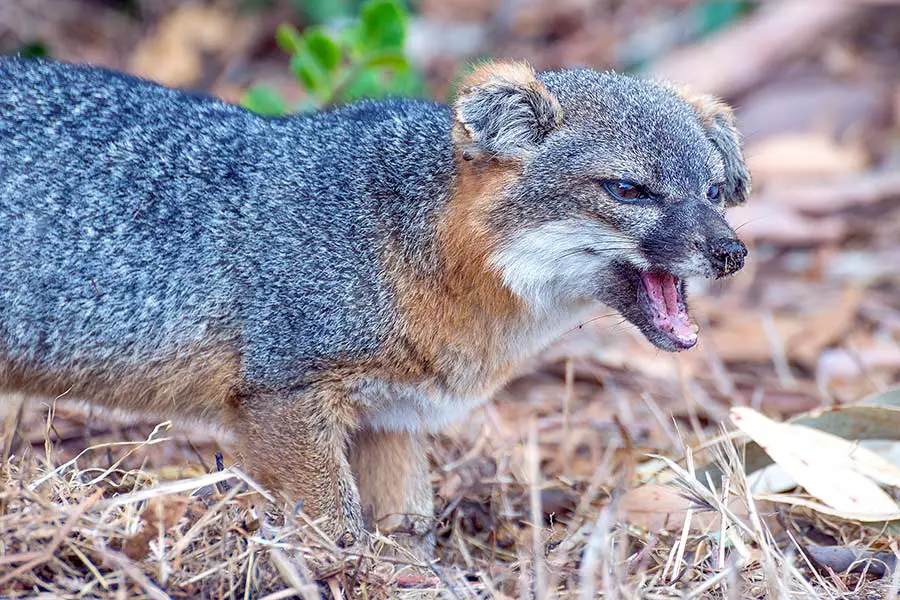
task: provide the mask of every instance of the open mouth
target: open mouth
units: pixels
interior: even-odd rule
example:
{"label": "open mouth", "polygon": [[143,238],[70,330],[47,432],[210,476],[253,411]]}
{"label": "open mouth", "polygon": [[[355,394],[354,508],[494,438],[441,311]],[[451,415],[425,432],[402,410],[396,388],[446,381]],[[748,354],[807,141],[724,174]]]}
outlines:
{"label": "open mouth", "polygon": [[650,325],[677,349],[689,349],[697,343],[697,326],[692,322],[688,313],[684,295],[684,282],[670,273],[658,271],[640,273],[641,284],[639,293],[644,301],[644,308],[650,318]]}

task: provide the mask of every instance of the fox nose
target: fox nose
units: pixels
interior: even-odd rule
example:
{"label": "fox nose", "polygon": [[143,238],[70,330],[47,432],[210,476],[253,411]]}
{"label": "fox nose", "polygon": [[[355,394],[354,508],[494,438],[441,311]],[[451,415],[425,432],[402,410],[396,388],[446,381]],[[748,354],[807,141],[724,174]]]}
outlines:
{"label": "fox nose", "polygon": [[721,238],[710,243],[708,248],[710,260],[719,277],[723,277],[734,273],[741,269],[744,264],[744,260],[748,253],[746,246],[739,240],[735,238]]}

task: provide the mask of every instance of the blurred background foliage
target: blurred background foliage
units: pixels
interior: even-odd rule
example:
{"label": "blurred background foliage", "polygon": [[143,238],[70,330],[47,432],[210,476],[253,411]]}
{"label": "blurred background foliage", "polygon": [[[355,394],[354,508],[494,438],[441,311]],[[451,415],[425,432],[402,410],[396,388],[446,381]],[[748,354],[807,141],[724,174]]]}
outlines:
{"label": "blurred background foliage", "polygon": [[[234,87],[223,95],[269,116],[386,95],[447,97],[467,60],[494,55],[524,44],[539,55],[541,46],[565,48],[572,44],[565,37],[591,28],[598,37],[590,51],[595,57],[561,56],[536,61],[538,66],[551,67],[577,63],[610,66],[625,71],[641,71],[658,55],[711,34],[753,11],[755,4],[748,0],[667,1],[663,2],[566,0],[550,3],[498,0],[238,0],[8,0],[0,6],[0,52],[105,63],[141,72],[169,84],[203,88],[210,82],[208,64],[217,52],[265,63],[264,74],[246,63],[243,70],[230,63],[226,77],[247,90],[239,95]],[[287,62],[285,72],[293,77],[299,88],[285,92],[283,78],[267,73],[277,61]],[[163,36],[156,67],[143,68],[153,57],[141,48]],[[180,58],[191,66],[199,62],[190,53],[208,55],[199,68],[167,68],[164,62]],[[66,33],[53,28],[54,22],[61,28],[77,16],[85,20]],[[127,48],[138,55],[127,62],[118,50]],[[216,28],[243,35],[229,39],[229,35],[209,33]],[[195,41],[190,39],[192,20],[197,22]],[[254,77],[276,81],[250,82]],[[102,57],[104,47],[115,54]],[[280,60],[275,49],[285,52]]]}
{"label": "blurred background foliage", "polygon": [[[396,0],[369,0],[360,6],[358,18],[343,18],[337,26],[313,25],[307,26],[302,33],[294,26],[286,23],[279,26],[275,36],[279,47],[290,56],[290,70],[309,95],[297,108],[301,110],[310,110],[364,98],[378,98],[386,96],[420,96],[425,92],[422,76],[417,70],[411,68],[404,52],[408,14],[407,7]],[[242,99],[243,106],[265,115],[282,115],[288,110],[281,95],[271,87],[258,85],[251,88]],[[317,19],[322,15],[306,13],[310,19]],[[339,3],[335,3],[338,8],[345,8]],[[315,4],[308,1],[300,4]]]}

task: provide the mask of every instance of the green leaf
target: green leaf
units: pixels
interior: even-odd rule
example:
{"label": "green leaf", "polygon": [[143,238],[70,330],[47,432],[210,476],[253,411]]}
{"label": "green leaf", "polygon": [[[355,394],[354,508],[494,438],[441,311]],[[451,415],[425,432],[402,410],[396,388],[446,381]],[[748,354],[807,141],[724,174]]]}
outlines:
{"label": "green leaf", "polygon": [[398,70],[391,74],[390,81],[390,94],[399,96],[412,97],[425,97],[430,96],[427,85],[424,78],[421,73],[417,70],[411,68],[406,70]]}
{"label": "green leaf", "polygon": [[23,44],[23,45],[18,48],[17,53],[19,57],[27,59],[43,58],[49,56],[49,51],[45,41],[38,40]]}
{"label": "green leaf", "polygon": [[330,73],[337,67],[340,62],[341,56],[341,51],[338,45],[325,31],[318,27],[313,27],[306,30],[303,36],[303,41],[311,56],[314,57],[325,73]]}
{"label": "green leaf", "polygon": [[365,52],[363,48],[361,32],[362,28],[361,23],[356,21],[347,24],[337,30],[335,34],[337,40],[340,46],[348,51],[351,59],[360,59]]}
{"label": "green leaf", "polygon": [[380,98],[387,95],[396,96],[424,96],[425,86],[424,80],[419,73],[412,69],[404,55],[397,53],[379,53],[370,57],[361,64],[342,88],[342,92],[337,100],[341,102],[351,101],[363,98]]}
{"label": "green leaf", "polygon": [[402,50],[406,32],[406,15],[402,6],[395,0],[369,0],[363,7],[361,13],[360,42],[363,48],[375,51]]}
{"label": "green leaf", "polygon": [[336,99],[342,102],[352,101],[364,98],[376,98],[383,97],[386,91],[382,81],[381,75],[377,70],[365,69],[358,73],[346,86],[340,98]]}
{"label": "green leaf", "polygon": [[334,84],[332,76],[339,65],[341,60],[341,52],[340,48],[325,31],[316,26],[307,30],[301,38],[299,47],[290,60],[290,68],[296,78],[303,84],[305,88],[319,98],[327,97]]}
{"label": "green leaf", "polygon": [[270,86],[262,85],[257,85],[250,88],[243,96],[241,100],[241,105],[249,110],[264,116],[280,116],[286,113],[286,106],[284,101],[279,92]]}
{"label": "green leaf", "polygon": [[405,56],[399,52],[390,51],[375,54],[367,58],[364,63],[366,67],[379,68],[388,68],[400,71],[406,71],[410,67],[409,62]]}
{"label": "green leaf", "polygon": [[275,37],[277,45],[285,52],[289,54],[294,54],[300,51],[303,46],[303,39],[297,28],[290,24],[284,23],[279,25],[276,31]]}
{"label": "green leaf", "polygon": [[290,62],[290,69],[299,82],[309,91],[317,96],[323,94],[329,86],[328,81],[328,75],[318,61],[313,57],[308,49],[305,46],[300,52],[292,56]]}

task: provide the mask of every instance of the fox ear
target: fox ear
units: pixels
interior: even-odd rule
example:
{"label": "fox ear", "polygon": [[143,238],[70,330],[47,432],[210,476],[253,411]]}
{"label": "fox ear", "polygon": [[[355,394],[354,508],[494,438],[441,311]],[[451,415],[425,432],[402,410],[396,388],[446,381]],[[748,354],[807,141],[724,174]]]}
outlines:
{"label": "fox ear", "polygon": [[682,95],[696,110],[711,142],[721,154],[725,169],[725,188],[723,192],[723,198],[726,206],[734,206],[744,204],[751,190],[751,178],[744,159],[741,147],[741,137],[735,125],[735,119],[731,107],[711,95],[691,95],[682,90]]}
{"label": "fox ear", "polygon": [[533,69],[525,63],[485,63],[477,68],[464,80],[454,105],[454,141],[467,160],[481,155],[493,158],[520,159],[526,157],[555,129],[561,125],[563,114],[558,101],[537,78]]}

